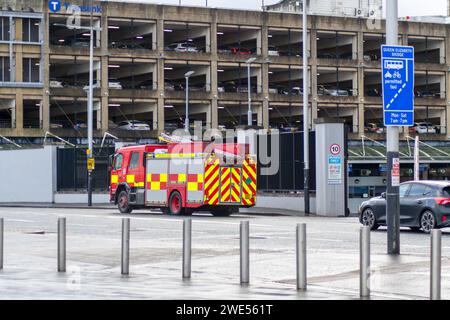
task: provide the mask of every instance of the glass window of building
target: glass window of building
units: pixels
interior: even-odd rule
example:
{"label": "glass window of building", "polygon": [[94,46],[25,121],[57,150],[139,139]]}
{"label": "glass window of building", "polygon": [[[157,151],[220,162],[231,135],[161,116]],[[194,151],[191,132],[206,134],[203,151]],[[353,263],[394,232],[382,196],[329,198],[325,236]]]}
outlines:
{"label": "glass window of building", "polygon": [[23,21],[22,30],[23,28],[22,34],[22,38],[24,42],[39,42],[39,35],[40,21],[39,19],[25,18],[21,21]]}
{"label": "glass window of building", "polygon": [[40,60],[36,58],[24,58],[23,61],[23,82],[40,82]]}
{"label": "glass window of building", "polygon": [[6,41],[10,40],[10,36],[9,38],[10,32],[10,22],[8,17],[0,17],[0,41]]}
{"label": "glass window of building", "polygon": [[8,57],[0,57],[0,82],[9,82],[10,80],[10,62]]}

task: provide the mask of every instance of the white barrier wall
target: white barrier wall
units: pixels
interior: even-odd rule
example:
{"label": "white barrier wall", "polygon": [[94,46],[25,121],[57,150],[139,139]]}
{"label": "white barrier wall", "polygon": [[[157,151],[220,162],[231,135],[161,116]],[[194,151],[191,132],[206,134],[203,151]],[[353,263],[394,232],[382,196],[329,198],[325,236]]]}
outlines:
{"label": "white barrier wall", "polygon": [[54,193],[56,190],[56,147],[47,146],[43,148],[19,150],[0,150],[0,203],[31,203],[35,202],[46,203],[54,203]]}

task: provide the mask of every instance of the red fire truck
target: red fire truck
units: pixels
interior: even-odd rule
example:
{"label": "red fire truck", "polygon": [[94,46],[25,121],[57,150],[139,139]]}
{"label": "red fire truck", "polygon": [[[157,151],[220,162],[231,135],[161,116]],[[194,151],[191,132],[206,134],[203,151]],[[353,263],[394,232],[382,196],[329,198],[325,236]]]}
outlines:
{"label": "red fire truck", "polygon": [[182,142],[161,144],[132,146],[117,149],[112,162],[110,181],[110,201],[118,206],[120,213],[131,213],[133,209],[140,209],[148,207],[161,208],[164,213],[172,215],[188,215],[195,211],[208,211],[217,216],[228,216],[238,211],[240,207],[253,207],[256,203],[257,182],[256,177],[256,156],[250,155],[248,145],[231,143],[219,144],[200,142]]}

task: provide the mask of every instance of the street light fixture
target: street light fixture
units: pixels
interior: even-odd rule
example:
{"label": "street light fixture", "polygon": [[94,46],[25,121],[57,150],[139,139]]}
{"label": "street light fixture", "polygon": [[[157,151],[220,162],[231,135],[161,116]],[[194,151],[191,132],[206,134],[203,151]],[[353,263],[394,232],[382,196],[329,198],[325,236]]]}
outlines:
{"label": "street light fixture", "polygon": [[187,71],[189,72],[185,73],[186,85],[185,91],[186,97],[186,106],[185,115],[186,113],[185,120],[185,131],[189,132],[189,91],[189,78],[196,72],[192,71]]}
{"label": "street light fixture", "polygon": [[246,61],[248,74],[248,120],[247,122],[248,126],[252,126],[253,118],[252,108],[251,101],[252,103],[251,96],[251,63],[252,63],[257,59],[254,57],[252,58],[251,58]]}

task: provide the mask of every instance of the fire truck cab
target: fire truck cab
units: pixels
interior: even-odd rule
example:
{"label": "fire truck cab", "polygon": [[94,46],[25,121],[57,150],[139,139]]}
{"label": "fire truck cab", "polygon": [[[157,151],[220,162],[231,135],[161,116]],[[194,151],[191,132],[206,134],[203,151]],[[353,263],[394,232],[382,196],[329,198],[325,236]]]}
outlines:
{"label": "fire truck cab", "polygon": [[256,157],[250,154],[248,145],[231,143],[219,144],[200,142],[187,142],[185,143],[174,143],[131,146],[118,149],[113,157],[110,180],[110,201],[118,206],[120,213],[131,213],[133,209],[142,209],[147,207],[160,208],[164,213],[172,215],[188,215],[196,211],[208,211],[217,216],[228,216],[238,211],[240,207],[253,207],[256,203]]}

